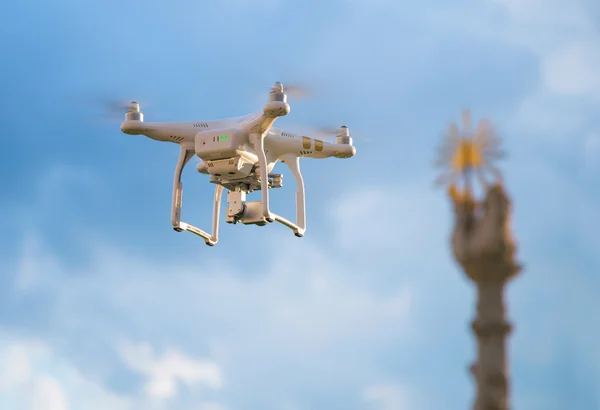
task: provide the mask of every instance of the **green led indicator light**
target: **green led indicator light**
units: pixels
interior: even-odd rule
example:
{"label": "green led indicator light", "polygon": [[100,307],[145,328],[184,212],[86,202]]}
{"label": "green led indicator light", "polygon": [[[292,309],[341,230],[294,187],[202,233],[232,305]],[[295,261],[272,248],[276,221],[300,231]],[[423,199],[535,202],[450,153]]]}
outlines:
{"label": "green led indicator light", "polygon": [[219,139],[221,141],[226,141],[228,140],[228,136],[224,135],[226,136],[220,136]]}

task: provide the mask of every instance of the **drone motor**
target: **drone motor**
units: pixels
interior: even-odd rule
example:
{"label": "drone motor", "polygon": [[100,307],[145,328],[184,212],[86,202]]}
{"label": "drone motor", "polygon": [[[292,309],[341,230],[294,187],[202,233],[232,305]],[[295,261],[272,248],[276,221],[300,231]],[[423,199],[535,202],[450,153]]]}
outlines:
{"label": "drone motor", "polygon": [[340,129],[339,133],[336,137],[336,144],[341,144],[352,145],[352,139],[350,135],[349,130],[344,124]]}
{"label": "drone motor", "polygon": [[138,121],[143,122],[143,114],[141,113],[139,104],[135,101],[134,101],[129,104],[128,108],[129,108],[127,113],[126,114],[126,121]]}

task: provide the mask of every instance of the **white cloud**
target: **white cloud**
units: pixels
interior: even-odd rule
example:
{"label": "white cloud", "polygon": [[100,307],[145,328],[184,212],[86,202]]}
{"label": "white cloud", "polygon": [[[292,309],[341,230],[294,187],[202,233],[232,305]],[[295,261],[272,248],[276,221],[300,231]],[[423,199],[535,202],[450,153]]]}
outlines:
{"label": "white cloud", "polygon": [[11,345],[5,350],[0,363],[1,368],[0,373],[0,389],[7,390],[20,387],[29,381],[31,377],[31,365],[27,349],[24,345]]}
{"label": "white cloud", "polygon": [[[266,267],[255,268],[249,267],[245,275],[260,276],[250,280],[208,261],[196,261],[194,257],[184,262],[170,260],[154,261],[102,245],[97,245],[91,253],[90,268],[84,275],[63,265],[46,273],[43,266],[29,263],[30,276],[40,278],[40,282],[31,285],[51,290],[56,296],[56,315],[64,319],[63,326],[87,326],[81,318],[95,313],[97,306],[90,304],[89,293],[102,296],[104,305],[129,316],[142,328],[155,328],[156,318],[169,318],[171,325],[193,334],[208,335],[202,325],[217,320],[219,332],[239,332],[249,330],[248,341],[262,342],[272,338],[283,343],[286,351],[301,351],[308,352],[331,346],[361,329],[360,337],[377,337],[378,332],[390,325],[399,326],[406,322],[411,303],[411,288],[405,284],[386,297],[378,296],[376,289],[364,288],[360,278],[348,275],[349,267],[334,262],[333,256],[306,242],[297,242],[291,247],[280,246]],[[26,246],[21,259],[26,261],[49,260],[53,258],[44,248]],[[250,331],[257,326],[249,317],[260,320],[261,332]],[[190,317],[197,317],[193,326]]]}
{"label": "white cloud", "polygon": [[369,408],[380,410],[407,410],[411,408],[407,395],[402,386],[385,384],[386,385],[374,385],[367,388],[363,391],[363,396],[364,400],[374,406]]}
{"label": "white cloud", "polygon": [[[513,118],[517,125],[528,130],[535,129],[550,137],[573,132],[587,118],[585,113],[587,104],[600,102],[600,78],[595,74],[600,63],[600,52],[597,46],[600,42],[600,34],[594,18],[597,7],[595,3],[579,0],[571,2],[532,0],[488,0],[498,10],[502,10],[509,18],[504,24],[489,24],[488,31],[494,31],[494,37],[530,51],[537,60],[539,71],[539,83],[517,108]],[[498,14],[492,14],[491,19],[498,20]]]}
{"label": "white cloud", "polygon": [[[579,0],[567,3],[557,0],[489,0],[490,3],[502,6],[509,12],[512,19],[519,23],[528,24],[533,24],[536,29],[539,25],[546,27],[569,26],[569,27],[581,25],[579,29],[582,30],[590,26],[582,23],[590,23],[589,17],[585,12],[586,2]],[[530,38],[537,39],[538,32],[533,32]]]}
{"label": "white cloud", "polygon": [[70,408],[66,397],[62,387],[55,378],[43,375],[35,380],[33,389],[31,410],[69,410]]}
{"label": "white cloud", "polygon": [[[42,292],[49,297],[44,307],[53,334],[82,334],[109,348],[117,345],[122,358],[128,367],[145,377],[144,392],[149,399],[181,399],[179,386],[188,385],[187,393],[196,395],[197,387],[204,387],[196,403],[200,408],[229,405],[212,399],[224,385],[223,374],[232,374],[234,379],[227,381],[227,388],[255,397],[269,398],[255,392],[267,382],[280,390],[278,403],[294,403],[298,400],[293,395],[300,380],[327,390],[326,383],[362,383],[379,366],[368,358],[375,356],[375,346],[395,344],[402,340],[409,341],[414,329],[411,320],[414,284],[400,280],[381,288],[365,282],[339,248],[321,249],[307,238],[287,244],[276,237],[264,245],[274,250],[266,264],[248,263],[244,271],[235,272],[215,259],[206,258],[215,248],[207,248],[197,256],[188,254],[187,258],[143,256],[97,242],[89,248],[89,258],[84,269],[68,265],[33,235],[24,239],[18,274],[23,285],[14,290],[15,301]],[[99,385],[94,385],[103,400],[116,400],[122,404],[110,408],[128,409],[144,398],[131,399],[112,396]],[[73,398],[73,383],[82,383],[81,379],[70,380],[58,377],[74,409],[79,398]],[[100,357],[90,357],[85,366],[93,373],[93,366],[111,366]],[[348,373],[343,370],[349,354],[362,373]],[[157,340],[163,340],[160,354],[154,343],[118,343],[118,340]],[[182,350],[206,359],[200,360],[183,355]],[[211,347],[208,352],[198,353],[197,346]],[[282,367],[301,369],[297,372],[282,371]],[[170,347],[181,342],[181,350]],[[104,376],[96,372],[98,381]]]}
{"label": "white cloud", "polygon": [[[43,291],[54,298],[45,306],[54,332],[72,335],[83,334],[97,343],[112,346],[116,339],[147,340],[153,343],[119,345],[126,364],[145,377],[145,391],[152,398],[181,398],[179,385],[204,386],[194,404],[200,408],[228,405],[254,399],[260,403],[248,408],[267,408],[264,403],[285,403],[290,408],[304,408],[297,391],[343,387],[357,391],[379,377],[404,377],[401,370],[384,370],[380,356],[385,349],[419,349],[413,335],[423,331],[418,321],[423,320],[439,329],[444,329],[447,339],[457,340],[456,334],[463,334],[466,308],[472,301],[466,297],[466,287],[447,256],[449,205],[443,194],[422,183],[422,188],[403,186],[392,201],[384,189],[359,189],[334,204],[338,213],[331,247],[325,248],[307,236],[300,241],[286,241],[276,236],[264,244],[273,251],[265,264],[262,260],[230,261],[224,266],[217,248],[203,248],[196,254],[183,253],[171,256],[143,255],[98,242],[91,244],[85,269],[69,266],[42,243],[26,239],[20,266],[27,266],[28,285],[15,292],[15,297],[28,297],[30,290]],[[94,392],[100,403],[112,403],[109,409],[132,410],[143,398],[124,398],[109,391],[99,383],[86,382],[77,374],[75,364],[63,362],[61,372],[40,372],[58,380],[72,408],[77,408],[85,392]],[[378,409],[406,408],[410,386],[382,385],[367,387],[362,398]],[[346,240],[358,230],[374,225],[376,234],[366,245]],[[372,279],[386,276],[382,266],[391,261],[394,279],[375,284]],[[389,203],[395,204],[395,218],[388,219],[379,217]],[[540,330],[540,341],[556,333],[556,328],[531,327]],[[277,398],[258,392],[266,383],[279,393]],[[380,246],[388,255],[387,259],[373,257]],[[95,357],[85,364],[91,369],[104,357]],[[411,260],[416,270],[405,272],[404,261]],[[427,321],[428,310],[445,321]],[[529,303],[530,295],[522,295],[520,308]],[[555,216],[552,207],[539,224]],[[550,179],[562,185],[569,183],[551,174]],[[521,347],[514,355],[519,358],[528,353]],[[537,291],[544,278],[532,279]],[[10,379],[24,380],[27,371]],[[13,362],[27,362],[16,354]],[[30,261],[53,261],[49,265]],[[208,358],[200,361],[187,356]],[[226,387],[221,372],[227,375]]]}
{"label": "white cloud", "polygon": [[585,107],[581,100],[577,101],[575,97],[561,97],[554,94],[548,89],[538,89],[532,93],[528,95],[514,107],[514,117],[509,119],[507,126],[516,132],[518,137],[523,137],[533,131],[541,133],[544,143],[566,141],[572,142],[574,138],[578,138],[577,132],[586,118]]}
{"label": "white cloud", "polygon": [[600,50],[597,45],[599,44],[600,37],[595,38],[588,38],[576,40],[559,46],[555,49],[543,56],[541,68],[542,78],[545,85],[550,91],[558,94],[571,95],[591,95],[595,97],[600,97],[600,78],[597,74],[597,69],[600,65]]}
{"label": "white cloud", "polygon": [[0,348],[0,402],[11,402],[26,410],[70,410],[84,408],[91,410],[101,410],[109,408],[113,410],[134,410],[129,400],[109,392],[102,387],[88,380],[64,358],[58,355],[48,346],[40,342],[27,340],[14,337],[6,333],[2,333]]}
{"label": "white cloud", "polygon": [[227,408],[223,405],[219,403],[213,402],[204,402],[199,404],[198,410],[227,410]]}
{"label": "white cloud", "polygon": [[33,181],[33,187],[32,191],[35,195],[34,200],[26,204],[19,203],[15,208],[18,217],[24,220],[29,220],[29,224],[34,222],[30,219],[42,216],[46,216],[43,212],[57,206],[58,202],[63,207],[69,207],[72,205],[62,202],[65,197],[76,189],[80,196],[87,197],[90,201],[99,200],[110,192],[110,187],[106,184],[106,180],[100,177],[90,169],[63,164],[55,164],[43,172],[43,177]]}
{"label": "white cloud", "polygon": [[162,357],[155,357],[152,347],[147,343],[133,344],[126,342],[120,344],[119,351],[124,361],[134,370],[146,376],[148,380],[145,389],[150,398],[162,400],[175,397],[178,392],[177,383],[182,382],[191,387],[199,385],[204,385],[215,390],[223,386],[223,381],[221,370],[217,364],[211,361],[193,359],[186,356],[177,350],[172,348],[166,351]]}
{"label": "white cloud", "polygon": [[[331,212],[332,219],[336,225],[337,244],[346,250],[355,251],[368,248],[369,252],[387,252],[399,249],[399,244],[403,244],[406,251],[423,250],[430,247],[432,235],[437,235],[450,225],[444,225],[444,220],[448,220],[449,208],[444,192],[435,191],[430,183],[420,180],[421,185],[398,186],[387,190],[379,188],[358,187],[353,189],[337,201]],[[414,257],[418,258],[423,253],[418,251]],[[402,255],[412,259],[412,255]],[[439,238],[444,238],[443,233]]]}
{"label": "white cloud", "polygon": [[22,251],[24,255],[36,255],[36,257],[30,258],[28,257],[19,259],[19,263],[16,267],[14,286],[16,291],[26,291],[45,286],[50,284],[48,282],[52,276],[60,275],[60,262],[55,256],[44,252],[40,247],[42,245],[39,238],[32,234],[26,236],[22,246]]}

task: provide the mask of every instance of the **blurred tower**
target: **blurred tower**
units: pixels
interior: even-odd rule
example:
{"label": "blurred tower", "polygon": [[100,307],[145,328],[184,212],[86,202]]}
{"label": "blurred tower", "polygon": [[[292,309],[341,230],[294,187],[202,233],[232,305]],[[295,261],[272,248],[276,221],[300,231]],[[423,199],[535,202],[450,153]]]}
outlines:
{"label": "blurred tower", "polygon": [[[506,283],[520,271],[520,267],[515,261],[515,245],[510,232],[509,220],[510,214],[510,201],[504,190],[500,173],[491,163],[502,156],[497,137],[489,123],[483,119],[472,132],[469,113],[465,111],[463,115],[463,129],[459,130],[455,124],[450,124],[437,164],[446,169],[437,182],[449,185],[449,194],[453,204],[455,220],[452,235],[452,248],[455,259],[477,288],[476,316],[472,323],[472,328],[477,339],[477,359],[470,369],[476,382],[476,398],[473,405],[473,410],[508,410],[510,406],[510,386],[507,359],[507,338],[511,330],[511,324],[507,321],[504,297]],[[476,199],[475,188],[481,188],[481,200]]]}

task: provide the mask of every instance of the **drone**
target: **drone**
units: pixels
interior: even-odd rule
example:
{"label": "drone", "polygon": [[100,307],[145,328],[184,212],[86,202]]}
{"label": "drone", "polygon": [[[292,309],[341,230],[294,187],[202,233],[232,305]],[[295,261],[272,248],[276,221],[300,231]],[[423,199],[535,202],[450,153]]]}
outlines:
{"label": "drone", "polygon": [[[303,178],[300,169],[300,158],[352,158],[356,153],[349,130],[345,125],[336,130],[335,143],[287,132],[272,126],[277,119],[291,113],[284,87],[280,82],[275,82],[262,111],[243,116],[218,120],[190,122],[145,122],[138,101],[131,102],[121,127],[122,132],[129,135],[142,135],[157,141],[174,143],[180,145],[180,153],[174,176],[171,213],[171,225],[176,232],[188,231],[204,239],[206,245],[213,246],[218,242],[220,212],[223,190],[227,188],[226,222],[232,224],[240,223],[263,226],[276,221],[291,229],[297,237],[302,237],[306,231],[305,190]],[[214,195],[212,233],[208,233],[181,220],[183,186],[181,180],[183,169],[194,155],[200,159],[196,171],[210,176],[210,182],[216,185]],[[283,175],[271,173],[278,161],[285,163],[295,178],[297,186],[296,201],[296,219],[295,223],[271,211],[269,203],[269,189],[283,187]],[[247,193],[261,190],[261,201],[246,201]]]}

